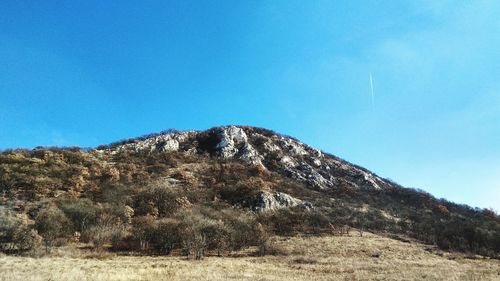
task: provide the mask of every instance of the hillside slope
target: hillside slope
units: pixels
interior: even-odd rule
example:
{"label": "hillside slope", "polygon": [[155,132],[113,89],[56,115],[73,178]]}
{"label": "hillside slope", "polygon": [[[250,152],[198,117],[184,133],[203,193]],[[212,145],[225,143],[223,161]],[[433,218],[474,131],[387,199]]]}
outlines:
{"label": "hillside slope", "polygon": [[11,150],[0,153],[0,191],[4,208],[26,216],[27,221],[35,219],[41,210],[53,204],[71,219],[72,230],[84,233],[88,226],[72,213],[74,206],[93,208],[93,222],[96,224],[101,213],[111,214],[127,228],[133,227],[133,221],[146,217],[158,222],[170,218],[179,219],[179,212],[196,209],[202,216],[224,221],[228,212],[249,215],[271,232],[283,235],[301,232],[314,233],[342,231],[347,226],[413,237],[427,243],[435,244],[443,248],[474,252],[494,257],[500,254],[500,218],[493,212],[469,207],[437,199],[422,191],[404,188],[365,169],[311,147],[293,138],[264,129],[244,126],[225,126],[202,131],[169,131],[86,150],[75,148],[38,148],[31,150]]}

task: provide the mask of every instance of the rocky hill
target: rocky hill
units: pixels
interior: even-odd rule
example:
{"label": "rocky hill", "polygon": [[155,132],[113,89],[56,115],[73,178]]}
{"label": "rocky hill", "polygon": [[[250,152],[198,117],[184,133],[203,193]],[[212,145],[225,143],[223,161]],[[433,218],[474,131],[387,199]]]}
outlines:
{"label": "rocky hill", "polygon": [[[233,220],[227,218],[227,212],[234,213],[231,217],[247,214],[271,232],[284,235],[300,232],[317,233],[342,231],[350,226],[400,236],[410,236],[443,248],[474,252],[497,257],[500,251],[500,219],[494,212],[460,205],[436,198],[420,190],[404,188],[363,168],[309,146],[295,139],[265,129],[245,126],[224,126],[202,131],[170,131],[122,141],[88,150],[76,148],[36,148],[32,150],[10,150],[0,153],[0,187],[2,208],[26,216],[28,221],[35,220],[41,211],[49,205],[53,205],[71,219],[73,230],[84,233],[87,227],[74,212],[79,208],[92,208],[93,223],[97,223],[102,213],[114,216],[133,233],[134,220],[151,220],[156,223],[169,219],[184,220],[186,210],[196,210],[201,216],[220,221]],[[129,235],[127,239],[143,239]]]}
{"label": "rocky hill", "polygon": [[107,148],[101,147],[97,151],[104,154],[111,155],[124,151],[133,152],[150,152],[157,151],[165,153],[178,152],[189,155],[194,155],[207,153],[220,160],[238,160],[251,165],[255,165],[301,182],[315,189],[329,189],[341,186],[351,188],[377,189],[394,187],[394,184],[375,175],[367,170],[311,147],[291,137],[280,135],[268,130],[258,128],[242,126],[228,126],[214,128],[207,131],[168,132],[139,139],[134,139],[113,145]]}

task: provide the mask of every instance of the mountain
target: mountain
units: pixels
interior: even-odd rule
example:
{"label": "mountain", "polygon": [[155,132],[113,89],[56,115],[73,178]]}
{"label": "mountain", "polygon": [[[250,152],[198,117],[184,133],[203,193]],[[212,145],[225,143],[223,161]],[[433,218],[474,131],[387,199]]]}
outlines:
{"label": "mountain", "polygon": [[[448,249],[474,252],[494,257],[500,254],[500,218],[493,211],[474,208],[438,199],[423,191],[405,188],[387,179],[382,178],[363,168],[309,146],[296,139],[265,129],[246,126],[224,126],[202,131],[168,131],[100,146],[94,149],[83,150],[78,148],[36,148],[32,150],[8,150],[0,153],[0,191],[4,208],[36,220],[37,215],[50,201],[72,219],[71,206],[86,202],[102,211],[107,206],[113,206],[114,210],[129,210],[129,216],[121,221],[147,216],[156,221],[176,216],[180,209],[205,208],[201,213],[209,217],[223,210],[242,213],[248,213],[273,233],[287,235],[299,232],[317,233],[337,231],[350,227],[383,233],[397,237],[411,237]],[[85,231],[78,220],[73,221],[74,231]]]}

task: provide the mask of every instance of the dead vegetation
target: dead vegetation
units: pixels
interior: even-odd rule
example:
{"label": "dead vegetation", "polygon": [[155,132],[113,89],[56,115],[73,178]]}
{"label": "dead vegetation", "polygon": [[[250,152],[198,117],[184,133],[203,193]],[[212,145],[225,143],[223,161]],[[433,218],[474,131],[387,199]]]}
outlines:
{"label": "dead vegetation", "polygon": [[486,258],[472,259],[461,253],[444,253],[438,254],[428,246],[416,243],[407,243],[365,232],[362,238],[353,230],[349,235],[335,236],[312,236],[274,237],[276,245],[286,251],[287,255],[256,257],[251,254],[257,250],[252,248],[235,252],[228,257],[218,257],[214,254],[200,261],[195,262],[179,256],[125,256],[106,253],[88,252],[70,247],[55,249],[51,255],[38,258],[11,256],[0,256],[0,280],[24,280],[28,281],[49,280],[81,281],[90,280],[311,280],[458,280],[462,281],[481,280],[500,280],[500,261]]}
{"label": "dead vegetation", "polygon": [[[155,146],[145,148],[140,142],[148,137],[120,142],[121,145],[134,144],[129,146],[112,145],[95,150],[84,150],[77,148],[38,148],[31,150],[11,150],[0,152],[0,222],[0,251],[11,254],[21,254],[36,248],[43,244],[46,252],[72,241],[90,243],[96,251],[127,251],[139,254],[156,254],[169,255],[172,251],[179,250],[196,259],[202,259],[206,252],[215,251],[222,256],[249,246],[259,246],[259,255],[265,255],[279,248],[266,237],[274,235],[288,236],[302,234],[364,235],[364,231],[392,234],[403,239],[413,239],[448,250],[500,258],[500,216],[491,210],[473,208],[438,199],[420,190],[404,188],[385,180],[377,179],[388,184],[383,188],[361,188],[346,184],[347,179],[361,184],[368,171],[330,155],[320,158],[331,166],[321,172],[336,180],[336,185],[322,189],[296,177],[303,172],[314,178],[314,174],[310,165],[299,165],[300,174],[285,171],[281,161],[293,156],[296,162],[313,164],[320,153],[289,138],[282,140],[280,135],[261,129],[244,127],[248,134],[245,143],[239,144],[243,154],[252,144],[263,158],[263,166],[252,164],[237,158],[221,158],[216,150],[220,141],[213,130],[193,134],[192,138],[179,144],[182,149],[168,152]],[[268,192],[306,203],[302,206],[289,204],[264,204],[261,195]],[[259,223],[267,233],[260,239],[256,227]],[[260,206],[274,206],[265,209]]]}

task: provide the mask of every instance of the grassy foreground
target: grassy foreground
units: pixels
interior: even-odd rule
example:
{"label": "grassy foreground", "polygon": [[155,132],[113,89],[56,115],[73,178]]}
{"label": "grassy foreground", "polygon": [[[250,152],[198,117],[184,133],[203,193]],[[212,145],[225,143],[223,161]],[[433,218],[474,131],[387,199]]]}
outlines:
{"label": "grassy foreground", "polygon": [[77,251],[58,252],[56,257],[29,258],[25,257],[0,256],[0,280],[50,280],[54,281],[63,280],[67,281],[76,280],[195,280],[466,280],[500,280],[500,260],[467,257],[463,254],[445,253],[425,245],[414,243],[408,243],[364,232],[363,237],[359,237],[358,233],[353,233],[349,236],[300,237],[280,238],[278,244],[288,254],[281,256],[254,257],[249,254],[252,249],[238,253],[230,257],[208,257],[201,261],[188,260],[183,257],[115,256],[104,256],[99,258],[79,257]]}

